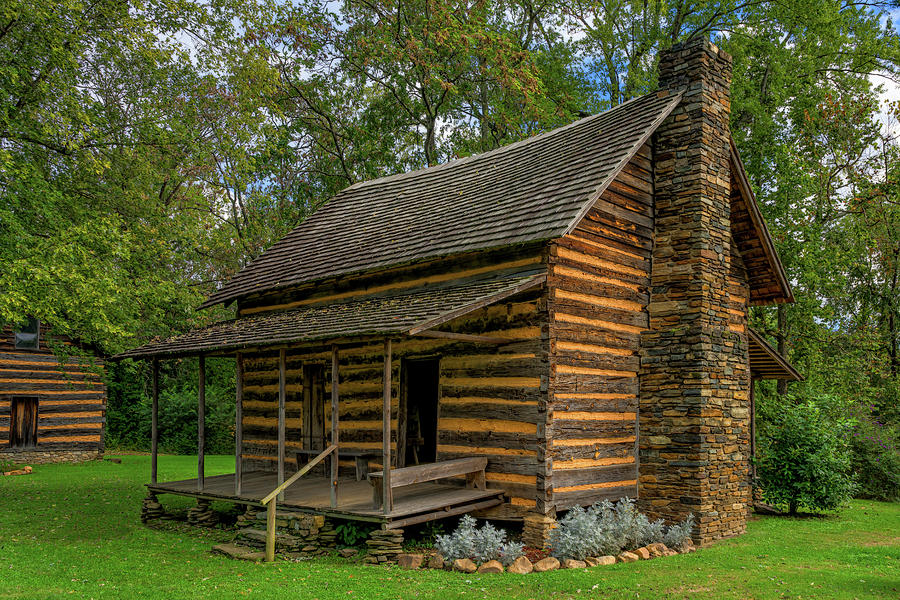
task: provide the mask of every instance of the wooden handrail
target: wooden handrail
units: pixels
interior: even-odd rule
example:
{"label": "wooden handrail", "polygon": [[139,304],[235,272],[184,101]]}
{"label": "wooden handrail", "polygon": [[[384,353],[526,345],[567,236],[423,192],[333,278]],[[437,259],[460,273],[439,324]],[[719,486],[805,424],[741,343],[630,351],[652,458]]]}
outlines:
{"label": "wooden handrail", "polygon": [[275,521],[277,501],[277,496],[309,471],[326,457],[337,450],[338,445],[331,445],[306,464],[293,475],[278,486],[260,501],[262,505],[267,507],[267,516],[266,547],[265,558],[266,562],[270,562],[274,561],[275,546]]}

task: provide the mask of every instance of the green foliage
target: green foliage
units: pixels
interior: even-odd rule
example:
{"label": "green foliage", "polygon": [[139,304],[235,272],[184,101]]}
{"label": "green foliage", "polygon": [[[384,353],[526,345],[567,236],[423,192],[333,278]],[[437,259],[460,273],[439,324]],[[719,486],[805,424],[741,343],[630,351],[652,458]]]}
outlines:
{"label": "green foliage", "polygon": [[346,521],[341,523],[335,528],[338,544],[345,547],[354,547],[365,541],[370,533],[376,526],[356,521]]}
{"label": "green foliage", "polygon": [[870,498],[887,501],[900,501],[900,426],[896,423],[885,423],[877,413],[875,405],[854,408],[851,429],[852,433],[850,440],[852,469],[858,481],[857,497]]}
{"label": "green foliage", "polygon": [[[159,452],[177,454],[192,454],[197,452],[198,366],[195,358],[173,361],[161,361],[159,404]],[[151,404],[149,389],[149,369],[147,364],[128,362],[113,370],[109,382],[109,400],[106,437],[107,447],[135,450],[149,448]],[[212,454],[234,454],[234,361],[208,358],[206,372],[206,403],[205,408],[206,452]]]}
{"label": "green foliage", "polygon": [[814,402],[799,402],[792,397],[778,406],[778,421],[770,424],[765,430],[758,458],[758,474],[765,501],[775,506],[785,508],[792,515],[803,509],[816,512],[835,510],[846,504],[855,489],[850,467],[850,451],[846,440],[849,422],[828,418]]}

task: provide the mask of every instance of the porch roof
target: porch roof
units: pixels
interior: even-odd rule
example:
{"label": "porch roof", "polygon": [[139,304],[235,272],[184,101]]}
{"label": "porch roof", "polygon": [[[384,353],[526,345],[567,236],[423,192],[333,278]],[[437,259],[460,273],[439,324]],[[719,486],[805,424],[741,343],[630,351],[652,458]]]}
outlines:
{"label": "porch roof", "polygon": [[757,332],[752,329],[748,329],[750,365],[751,375],[754,379],[778,379],[800,381],[804,379],[788,360],[775,349]]}
{"label": "porch roof", "polygon": [[532,271],[503,276],[416,289],[389,295],[374,295],[339,303],[320,304],[287,311],[248,316],[221,322],[164,340],[154,341],[114,356],[110,360],[184,356],[279,345],[290,343],[372,335],[414,335],[543,283],[546,275],[541,271]]}

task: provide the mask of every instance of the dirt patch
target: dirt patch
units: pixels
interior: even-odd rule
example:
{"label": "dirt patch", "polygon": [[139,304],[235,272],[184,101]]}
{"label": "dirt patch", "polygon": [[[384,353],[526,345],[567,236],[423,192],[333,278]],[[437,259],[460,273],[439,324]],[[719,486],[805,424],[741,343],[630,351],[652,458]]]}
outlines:
{"label": "dirt patch", "polygon": [[868,541],[861,544],[864,547],[881,547],[900,546],[900,536],[896,536],[891,538]]}

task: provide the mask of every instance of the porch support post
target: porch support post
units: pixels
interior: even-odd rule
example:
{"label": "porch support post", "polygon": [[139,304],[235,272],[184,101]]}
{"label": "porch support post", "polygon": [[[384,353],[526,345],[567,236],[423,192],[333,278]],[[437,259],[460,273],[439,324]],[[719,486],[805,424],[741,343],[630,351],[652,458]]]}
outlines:
{"label": "porch support post", "polygon": [[205,382],[206,378],[205,373],[205,356],[200,355],[199,360],[199,377],[198,410],[198,472],[197,487],[198,491],[203,491],[205,484]]}
{"label": "porch support post", "polygon": [[336,447],[331,457],[331,507],[336,509],[338,500],[338,490],[337,486],[339,467],[339,429],[338,425],[339,421],[339,394],[338,390],[339,382],[339,371],[338,348],[336,344],[332,346],[331,392],[331,444]]}
{"label": "porch support post", "polygon": [[[277,483],[279,485],[283,483],[285,479],[285,424],[286,354],[286,349],[282,348],[279,352],[279,373],[278,396],[278,408],[277,441],[278,446]],[[279,502],[285,500],[283,491],[278,497]]]}
{"label": "porch support post", "polygon": [[382,504],[384,513],[389,514],[392,510],[391,465],[391,369],[392,355],[391,340],[386,338],[384,344],[383,398],[383,452],[382,469],[383,473]]}
{"label": "porch support post", "polygon": [[157,483],[158,471],[158,406],[159,384],[159,361],[158,357],[153,357],[152,362],[152,398],[151,421],[151,484]]}
{"label": "porch support post", "polygon": [[235,495],[240,497],[242,490],[242,414],[243,392],[243,355],[239,351],[236,355],[236,394],[235,419]]}

